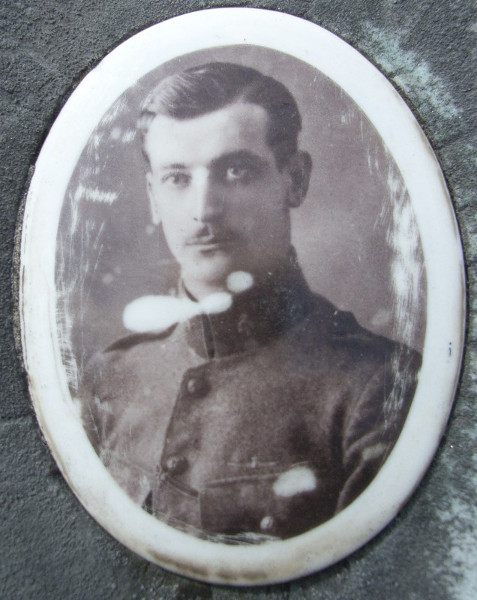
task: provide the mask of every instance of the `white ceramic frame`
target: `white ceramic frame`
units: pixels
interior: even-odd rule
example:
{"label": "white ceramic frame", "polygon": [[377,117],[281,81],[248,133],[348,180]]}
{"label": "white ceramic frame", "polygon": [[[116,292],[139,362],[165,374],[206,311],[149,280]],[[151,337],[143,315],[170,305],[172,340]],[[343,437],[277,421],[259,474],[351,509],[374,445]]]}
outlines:
{"label": "white ceramic frame", "polygon": [[[412,113],[391,84],[368,60],[333,34],[304,20],[281,13],[256,9],[228,8],[190,13],[151,27],[121,44],[84,78],[64,107],[52,127],[39,156],[27,198],[22,235],[20,309],[24,357],[33,402],[42,431],[65,478],[87,510],[111,534],[138,554],[171,570],[204,581],[241,585],[262,584],[287,580],[321,569],[351,553],[375,535],[393,518],[421,479],[438,445],[450,412],[459,374],[464,335],[465,309],[465,288],[462,249],[450,198],[438,162]],[[371,484],[352,504],[327,523],[289,540],[242,547],[203,541],[173,529],[142,510],[116,484],[91,447],[71,397],[60,356],[55,313],[55,251],[58,225],[65,191],[79,157],[97,123],[112,103],[141,77],[158,66],[158,55],[143,51],[151,45],[160,50],[161,63],[199,49],[251,43],[284,52],[312,65],[342,87],[373,123],[396,162],[407,186],[421,237],[427,275],[427,326],[420,380],[406,424],[391,455]]]}

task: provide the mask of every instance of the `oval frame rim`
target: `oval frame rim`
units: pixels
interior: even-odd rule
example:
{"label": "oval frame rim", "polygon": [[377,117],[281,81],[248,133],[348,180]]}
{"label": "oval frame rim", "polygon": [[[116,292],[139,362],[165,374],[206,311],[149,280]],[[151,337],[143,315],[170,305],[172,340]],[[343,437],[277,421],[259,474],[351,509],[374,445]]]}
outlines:
{"label": "oval frame rim", "polygon": [[[21,249],[20,314],[23,352],[32,400],[41,428],[53,455],[68,483],[90,514],[111,534],[140,555],[172,571],[207,582],[245,585],[277,583],[305,575],[324,568],[352,553],[372,538],[393,519],[420,481],[434,456],[449,415],[458,381],[463,350],[465,322],[465,273],[460,237],[451,201],[438,160],[412,112],[391,83],[369,60],[334,34],[306,20],[283,13],[260,9],[240,8],[219,8],[185,14],[152,26],[128,39],[107,55],[78,85],[55,120],[38,158],[27,198],[23,223]],[[178,43],[177,35],[184,36],[184,26],[196,31],[206,12],[208,24],[201,33],[205,40],[212,28],[224,27],[211,47],[237,44],[223,39],[239,28],[238,21],[250,27],[247,43],[257,45],[258,35],[270,35],[271,25],[286,28],[288,32],[302,32],[337,51],[329,70],[338,69],[344,79],[336,58],[352,60],[357,70],[364,69],[367,80],[380,82],[392,108],[408,119],[405,129],[418,145],[418,156],[426,154],[428,172],[436,167],[432,190],[443,202],[438,224],[445,229],[443,257],[446,277],[453,280],[451,306],[461,312],[449,314],[446,332],[434,332],[436,316],[429,325],[424,346],[423,379],[427,380],[434,364],[447,365],[451,375],[433,413],[434,428],[425,441],[417,439],[417,425],[429,404],[422,399],[416,409],[416,398],[426,394],[421,383],[415,395],[407,421],[390,456],[368,488],[348,507],[329,521],[302,535],[285,541],[267,543],[251,547],[231,547],[195,539],[160,522],[137,506],[114,482],[90,446],[90,452],[85,448],[86,461],[95,466],[93,480],[98,488],[83,484],[81,470],[75,461],[74,441],[81,444],[88,443],[81,423],[72,423],[76,416],[71,405],[64,412],[72,421],[64,434],[63,424],[55,413],[59,404],[69,397],[65,379],[58,371],[58,338],[51,335],[56,329],[51,275],[57,238],[41,260],[35,254],[32,238],[51,214],[43,214],[46,186],[51,184],[51,162],[57,159],[63,140],[63,128],[87,96],[112,75],[128,53],[134,56],[151,40],[168,35]],[[351,527],[355,514],[365,511],[365,507],[400,471],[398,456],[410,447],[419,451],[419,459],[412,467],[411,483],[398,490],[394,501],[386,506],[378,505],[378,515],[364,523],[369,532],[359,534]],[[116,526],[101,504],[104,498],[115,511],[132,510],[135,532]],[[346,88],[333,77],[333,81],[344,89],[373,123],[388,148],[388,141],[382,132],[396,136],[395,126],[383,124],[378,129],[374,119],[350,91],[356,93],[355,82]],[[39,358],[35,345],[44,338],[45,326],[49,327],[54,369],[44,369],[44,357]],[[430,244],[422,238],[430,235],[423,223],[428,204],[423,201],[417,216],[427,267]],[[428,314],[451,312],[434,293],[429,292]],[[39,285],[47,281],[48,300],[32,303],[38,306],[34,310],[29,303]],[[149,527],[163,540],[158,548],[143,540]],[[326,556],[319,555],[325,539],[334,539],[335,545]],[[171,543],[176,543],[181,548],[167,557],[162,552]],[[452,330],[454,354],[443,359]],[[422,192],[409,190],[414,211]],[[41,311],[47,314],[50,325],[34,323]],[[339,527],[346,530],[347,544],[336,538]],[[428,278],[428,289],[438,284],[434,270]],[[51,221],[42,236],[48,236],[53,229]],[[279,51],[288,53],[281,39]],[[122,81],[123,92],[132,83]],[[234,573],[233,562],[241,563]],[[109,106],[102,103],[102,115]],[[182,51],[172,56],[184,55],[189,51]],[[227,555],[217,561],[218,553]],[[214,569],[206,562],[214,560]],[[135,82],[145,71],[134,76]],[[76,142],[81,151],[85,144]],[[61,189],[61,182],[55,182],[56,188]],[[293,554],[300,559],[289,561]],[[390,151],[400,169],[401,164]],[[307,60],[315,69],[323,70]]]}

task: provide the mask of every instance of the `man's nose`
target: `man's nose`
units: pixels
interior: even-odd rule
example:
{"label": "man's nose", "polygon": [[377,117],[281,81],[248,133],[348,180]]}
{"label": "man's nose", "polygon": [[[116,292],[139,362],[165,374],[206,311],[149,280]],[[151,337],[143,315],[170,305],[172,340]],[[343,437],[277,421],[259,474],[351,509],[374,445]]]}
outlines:
{"label": "man's nose", "polygon": [[209,175],[199,178],[195,189],[194,206],[194,218],[196,221],[207,222],[216,219],[222,215],[224,207],[223,191],[219,190],[219,186],[211,180]]}

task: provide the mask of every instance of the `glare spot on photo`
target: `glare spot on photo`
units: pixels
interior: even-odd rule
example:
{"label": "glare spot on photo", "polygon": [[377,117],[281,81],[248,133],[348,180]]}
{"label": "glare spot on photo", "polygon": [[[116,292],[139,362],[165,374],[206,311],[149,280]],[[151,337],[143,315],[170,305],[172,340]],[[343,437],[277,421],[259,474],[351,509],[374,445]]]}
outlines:
{"label": "glare spot on photo", "polygon": [[224,292],[218,292],[220,293],[215,293],[208,296],[200,303],[201,311],[207,314],[214,314],[224,312],[230,308],[232,304],[232,297],[230,293]]}
{"label": "glare spot on photo", "polygon": [[230,274],[227,279],[227,286],[229,290],[233,293],[239,293],[245,291],[253,286],[253,277],[251,273],[244,271],[235,271]]}
{"label": "glare spot on photo", "polygon": [[302,493],[312,491],[317,488],[317,480],[315,474],[310,468],[303,466],[296,466],[281,474],[274,483],[273,488],[275,495],[282,497],[290,497]]}
{"label": "glare spot on photo", "polygon": [[200,311],[198,304],[186,298],[175,298],[167,296],[145,296],[137,299],[127,305],[123,312],[123,323],[125,327],[131,331],[142,333],[156,331],[163,331],[175,324],[189,319]]}

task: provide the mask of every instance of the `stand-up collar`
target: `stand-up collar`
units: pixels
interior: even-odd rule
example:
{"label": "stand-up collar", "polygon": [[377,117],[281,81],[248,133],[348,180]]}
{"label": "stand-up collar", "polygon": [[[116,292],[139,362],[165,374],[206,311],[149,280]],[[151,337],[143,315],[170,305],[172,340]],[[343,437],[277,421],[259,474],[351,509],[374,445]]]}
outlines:
{"label": "stand-up collar", "polygon": [[311,310],[313,297],[297,262],[295,252],[292,250],[289,262],[281,269],[268,277],[266,281],[234,296],[231,308],[223,313],[205,315],[201,314],[190,319],[186,324],[187,340],[196,353],[205,358],[219,358],[258,347],[270,341],[301,321]]}

